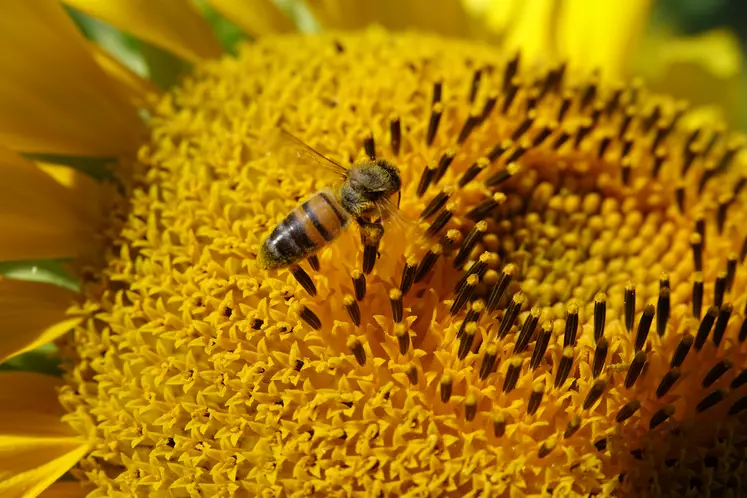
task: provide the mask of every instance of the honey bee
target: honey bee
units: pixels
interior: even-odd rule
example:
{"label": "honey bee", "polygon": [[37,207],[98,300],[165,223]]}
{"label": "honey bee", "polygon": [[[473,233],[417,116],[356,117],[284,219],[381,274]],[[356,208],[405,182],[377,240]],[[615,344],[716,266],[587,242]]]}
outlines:
{"label": "honey bee", "polygon": [[[361,161],[347,168],[326,157],[289,133],[281,130],[283,146],[292,147],[298,157],[310,159],[318,166],[335,174],[338,180],[337,185],[317,191],[290,212],[271,232],[262,242],[257,261],[260,267],[266,269],[278,269],[295,265],[335,240],[353,221],[359,225],[363,239],[377,244],[383,234],[383,220],[397,215],[396,211],[399,205],[401,182],[400,172],[397,166],[384,159],[367,160]],[[398,193],[397,206],[389,199]]]}

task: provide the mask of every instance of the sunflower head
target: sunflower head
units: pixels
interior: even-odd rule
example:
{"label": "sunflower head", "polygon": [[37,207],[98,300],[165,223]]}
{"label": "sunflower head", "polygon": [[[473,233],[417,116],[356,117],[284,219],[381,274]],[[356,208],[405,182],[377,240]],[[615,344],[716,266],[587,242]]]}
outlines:
{"label": "sunflower head", "polygon": [[[55,432],[53,460],[37,484],[23,472],[24,491],[36,494],[67,469],[96,496],[684,496],[741,490],[747,432],[746,281],[747,234],[742,225],[747,168],[743,136],[707,119],[683,101],[652,93],[639,81],[621,84],[572,62],[540,64],[530,45],[523,51],[417,33],[371,28],[354,32],[269,36],[241,46],[236,56],[201,62],[170,91],[138,101],[149,106],[147,129],[137,154],[117,156],[116,184],[97,199],[108,208],[91,236],[99,251],[82,251],[74,266],[81,282],[79,293],[45,291],[48,305],[75,302],[64,314],[33,317],[58,337],[65,373],[54,386],[39,378],[7,376],[20,389],[58,394],[59,404],[6,396],[19,428],[24,415]],[[24,307],[40,284],[7,287]],[[65,199],[58,178],[48,197]],[[137,143],[138,131],[119,122]],[[11,293],[0,280],[0,299]],[[273,9],[264,16],[279,22]]]}
{"label": "sunflower head", "polygon": [[[368,490],[384,497],[440,492],[448,495],[637,492],[665,485],[685,490],[707,485],[698,475],[711,464],[713,479],[727,485],[730,466],[741,459],[744,359],[740,330],[744,276],[740,272],[742,159],[737,155],[743,139],[694,122],[686,105],[647,93],[641,85],[603,87],[596,76],[570,78],[563,66],[522,69],[519,57],[504,58],[485,46],[373,29],[359,34],[269,38],[242,49],[236,58],[203,65],[155,107],[149,143],[142,147],[128,184],[127,219],[115,237],[98,280],[84,284],[85,303],[75,312],[84,317],[67,349],[71,362],[61,397],[70,421],[93,439],[93,451],[80,463],[79,475],[101,488],[127,493],[156,492],[343,495]],[[366,227],[353,223],[340,237],[294,267],[266,270],[256,263],[265,236],[329,183],[319,171],[302,168],[262,144],[280,126],[334,162],[352,169],[373,159],[398,166],[401,176],[401,208],[372,245]]]}

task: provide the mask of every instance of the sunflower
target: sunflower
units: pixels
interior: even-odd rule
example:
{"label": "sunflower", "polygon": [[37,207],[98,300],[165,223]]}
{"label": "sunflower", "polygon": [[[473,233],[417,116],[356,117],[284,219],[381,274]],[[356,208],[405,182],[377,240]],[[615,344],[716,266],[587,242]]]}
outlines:
{"label": "sunflower", "polygon": [[[0,313],[6,330],[0,342],[0,362],[56,340],[64,371],[61,377],[15,371],[0,371],[0,495],[5,496],[664,496],[738,496],[745,485],[747,383],[744,200],[747,177],[744,137],[679,100],[619,81],[624,51],[611,35],[587,68],[589,48],[571,28],[598,23],[568,7],[547,9],[536,2],[482,25],[451,1],[440,12],[421,2],[364,4],[310,0],[310,9],[329,32],[302,36],[272,2],[213,0],[210,4],[257,38],[226,57],[199,13],[184,2],[66,1],[194,64],[193,71],[165,94],[82,37],[57,1],[6,2],[0,27],[4,43],[0,122],[2,260],[66,258],[79,283],[74,289],[31,280],[0,278]],[[299,265],[267,272],[256,264],[263,238],[300,202],[327,184],[321,173],[296,167],[265,140],[281,126],[324,155],[345,166],[383,158],[400,167],[401,207],[379,241],[354,227]],[[67,165],[105,157],[112,181],[96,181]],[[501,46],[443,37],[499,27]],[[639,4],[630,11],[605,17],[640,25]],[[440,35],[405,30],[417,26]]]}

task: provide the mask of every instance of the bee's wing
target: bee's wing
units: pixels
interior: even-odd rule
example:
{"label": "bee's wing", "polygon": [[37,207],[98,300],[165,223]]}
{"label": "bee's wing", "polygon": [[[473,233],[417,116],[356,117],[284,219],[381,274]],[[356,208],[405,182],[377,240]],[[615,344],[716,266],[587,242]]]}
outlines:
{"label": "bee's wing", "polygon": [[266,147],[271,155],[277,155],[284,161],[290,161],[303,166],[311,167],[316,166],[332,173],[340,179],[346,178],[348,174],[348,169],[334,161],[328,158],[308,145],[300,139],[284,129],[278,129],[269,136]]}
{"label": "bee's wing", "polygon": [[384,198],[376,202],[381,218],[383,218],[384,223],[392,227],[394,227],[399,236],[406,236],[414,230],[418,228],[418,225],[412,221],[404,217],[396,204],[389,199]]}

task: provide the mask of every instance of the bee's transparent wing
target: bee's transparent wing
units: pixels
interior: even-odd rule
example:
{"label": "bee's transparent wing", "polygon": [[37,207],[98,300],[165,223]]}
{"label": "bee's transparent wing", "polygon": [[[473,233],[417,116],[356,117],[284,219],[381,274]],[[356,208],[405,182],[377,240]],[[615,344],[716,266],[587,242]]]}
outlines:
{"label": "bee's transparent wing", "polygon": [[377,202],[377,207],[380,215],[384,223],[392,227],[394,227],[399,236],[405,236],[417,228],[417,224],[403,216],[397,205],[389,199],[382,199]]}
{"label": "bee's transparent wing", "polygon": [[319,167],[327,171],[332,173],[339,178],[345,179],[348,174],[348,169],[334,161],[328,158],[308,145],[300,139],[284,129],[280,128],[268,135],[265,147],[270,155],[277,156],[279,160],[291,166]]}

